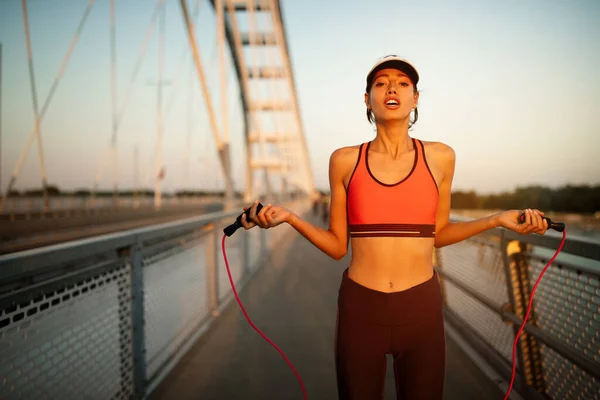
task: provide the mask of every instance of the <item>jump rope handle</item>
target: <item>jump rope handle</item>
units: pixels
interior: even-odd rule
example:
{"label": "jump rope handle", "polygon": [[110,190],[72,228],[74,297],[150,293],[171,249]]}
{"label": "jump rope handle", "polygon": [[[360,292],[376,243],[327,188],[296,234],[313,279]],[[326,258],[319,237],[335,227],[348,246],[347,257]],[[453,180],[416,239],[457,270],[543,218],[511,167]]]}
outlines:
{"label": "jump rope handle", "polygon": [[[248,220],[250,212],[250,208],[248,208],[248,209],[239,215],[236,219],[234,223],[224,228],[224,234],[228,237],[229,237],[234,234],[236,230],[243,227],[241,221],[242,215],[246,213],[246,219]],[[258,203],[256,210],[257,214],[263,207],[262,204]]]}
{"label": "jump rope handle", "polygon": [[[551,229],[555,230],[559,232],[563,232],[565,228],[565,224],[562,222],[556,222],[547,217],[542,217],[543,219],[547,221],[549,229]],[[519,215],[519,223],[524,223],[526,219],[525,213],[524,212]]]}

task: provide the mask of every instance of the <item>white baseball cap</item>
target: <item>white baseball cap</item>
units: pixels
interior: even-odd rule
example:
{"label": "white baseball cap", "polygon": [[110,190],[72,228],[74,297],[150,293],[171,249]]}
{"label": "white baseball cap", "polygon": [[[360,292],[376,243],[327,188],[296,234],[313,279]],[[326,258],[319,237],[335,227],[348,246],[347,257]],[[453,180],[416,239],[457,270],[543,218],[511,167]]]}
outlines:
{"label": "white baseball cap", "polygon": [[368,92],[373,80],[375,73],[380,70],[387,68],[393,68],[406,73],[415,86],[419,80],[419,75],[416,69],[412,64],[405,60],[399,57],[394,55],[390,55],[379,59],[371,69],[367,75],[366,83],[367,81],[366,91]]}

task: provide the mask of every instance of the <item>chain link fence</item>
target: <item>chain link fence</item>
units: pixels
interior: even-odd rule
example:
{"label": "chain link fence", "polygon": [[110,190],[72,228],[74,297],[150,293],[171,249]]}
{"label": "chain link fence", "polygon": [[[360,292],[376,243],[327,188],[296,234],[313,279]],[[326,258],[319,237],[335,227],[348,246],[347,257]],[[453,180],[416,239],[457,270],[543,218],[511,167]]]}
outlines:
{"label": "chain link fence", "polygon": [[[568,237],[560,255],[546,272],[536,290],[531,313],[526,328],[519,341],[517,364],[517,383],[514,388],[527,398],[576,399],[600,399],[600,245],[583,239]],[[445,301],[447,322],[470,335],[470,342],[480,343],[477,348],[510,382],[513,342],[529,305],[531,291],[540,274],[558,247],[561,238],[551,233],[544,235],[522,235],[502,230],[493,230],[454,245],[438,249],[436,256],[437,269],[440,274]]]}
{"label": "chain link fence", "polygon": [[[0,384],[0,399],[121,399],[142,398],[155,387],[233,297],[221,250],[222,229],[232,222],[239,213],[221,213],[58,245],[0,257]],[[260,229],[255,229],[227,238],[227,254],[234,282],[238,291],[262,264],[262,260],[285,238]],[[290,206],[297,210],[308,209],[308,205],[301,201]]]}

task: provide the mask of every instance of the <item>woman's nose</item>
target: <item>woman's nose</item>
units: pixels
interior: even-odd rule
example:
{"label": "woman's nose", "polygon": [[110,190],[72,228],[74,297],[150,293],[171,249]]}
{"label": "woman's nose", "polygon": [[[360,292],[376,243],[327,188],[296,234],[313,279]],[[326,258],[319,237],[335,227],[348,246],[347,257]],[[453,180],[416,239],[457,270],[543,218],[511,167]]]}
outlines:
{"label": "woman's nose", "polygon": [[390,84],[388,87],[387,93],[390,94],[396,94],[396,86],[394,84]]}

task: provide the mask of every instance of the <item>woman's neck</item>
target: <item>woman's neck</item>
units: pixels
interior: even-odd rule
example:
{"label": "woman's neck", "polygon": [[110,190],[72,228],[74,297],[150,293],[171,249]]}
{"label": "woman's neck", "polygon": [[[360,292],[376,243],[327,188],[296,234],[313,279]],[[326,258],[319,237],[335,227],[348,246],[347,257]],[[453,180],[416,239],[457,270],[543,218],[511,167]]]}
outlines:
{"label": "woman's neck", "polygon": [[411,137],[408,134],[408,127],[395,123],[391,124],[377,124],[377,137],[371,142],[370,150],[377,152],[384,152],[390,154],[393,158],[397,158],[403,154],[413,150],[413,145]]}

